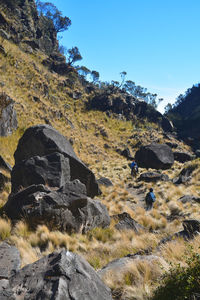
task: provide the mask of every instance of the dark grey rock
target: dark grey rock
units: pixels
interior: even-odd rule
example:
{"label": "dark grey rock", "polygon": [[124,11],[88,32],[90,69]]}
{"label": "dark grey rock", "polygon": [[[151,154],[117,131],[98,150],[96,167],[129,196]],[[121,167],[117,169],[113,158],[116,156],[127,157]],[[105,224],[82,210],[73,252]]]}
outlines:
{"label": "dark grey rock", "polygon": [[101,178],[97,180],[97,181],[99,185],[103,185],[107,187],[112,186],[113,186],[113,184],[111,180],[107,178],[103,177],[101,177]]}
{"label": "dark grey rock", "polygon": [[12,167],[5,161],[1,155],[0,156],[0,169],[3,169],[9,172],[13,171],[12,170]]}
{"label": "dark grey rock", "polygon": [[163,181],[168,181],[169,179],[168,175],[160,173],[152,172],[144,172],[146,173],[142,173],[138,179],[138,181],[152,182]]}
{"label": "dark grey rock", "polygon": [[87,168],[80,160],[76,155],[69,141],[62,135],[56,130],[52,127],[47,125],[37,125],[27,129],[22,137],[19,141],[18,146],[16,150],[14,155],[16,164],[23,160],[29,159],[34,156],[44,156],[56,152],[62,153],[65,157],[69,158],[70,168],[70,172],[71,180],[78,179],[84,184],[86,185],[87,193],[88,196],[93,197],[96,195],[100,194],[100,191],[94,175],[92,171]]}
{"label": "dark grey rock", "polygon": [[174,154],[174,159],[175,160],[182,163],[193,160],[194,158],[195,160],[195,156],[191,154],[186,152],[176,151],[172,153]]}
{"label": "dark grey rock", "polygon": [[174,161],[174,157],[171,148],[165,144],[158,144],[154,143],[146,146],[143,146],[136,152],[135,157],[139,167],[157,169],[168,169],[173,165]]}
{"label": "dark grey rock", "polygon": [[171,121],[167,118],[163,116],[162,119],[161,123],[162,129],[166,132],[171,132],[175,129],[174,128],[172,121]]}
{"label": "dark grey rock", "polygon": [[70,172],[69,159],[62,154],[57,152],[41,157],[39,156],[35,156],[16,164],[13,169],[11,175],[12,188],[12,192],[15,193],[21,189],[21,188],[25,188],[34,184],[39,185],[37,184],[42,184],[46,185],[50,187],[55,187],[59,188],[60,187],[70,180]]}
{"label": "dark grey rock", "polygon": [[200,203],[200,198],[198,197],[197,197],[190,195],[185,195],[181,197],[177,200],[180,201],[184,204],[188,202],[192,202],[193,201],[199,203]]}
{"label": "dark grey rock", "polygon": [[0,96],[0,136],[7,136],[11,134],[12,134],[13,130],[16,130],[18,125],[16,112],[14,108],[14,101],[9,97],[5,94],[3,92]]}
{"label": "dark grey rock", "polygon": [[17,298],[22,294],[24,300],[36,300],[34,299],[43,300],[47,300],[51,299],[60,300],[70,300],[74,299],[79,300],[112,300],[111,292],[109,288],[105,286],[105,285],[92,267],[82,258],[76,254],[64,250],[59,253],[53,253],[45,257],[30,265],[26,266],[10,279],[10,285],[14,292],[14,296]]}
{"label": "dark grey rock", "polygon": [[0,244],[0,281],[1,283],[1,279],[8,279],[12,276],[20,269],[21,263],[20,254],[16,247],[8,245],[8,244],[4,242]]}
{"label": "dark grey rock", "polygon": [[100,201],[91,199],[86,196],[86,192],[85,185],[78,180],[74,180],[73,182],[68,182],[58,190],[53,191],[43,185],[33,185],[15,194],[11,194],[7,202],[3,208],[4,213],[13,221],[19,220],[24,217],[29,225],[34,228],[40,224],[45,224],[51,229],[57,229],[69,232],[86,232],[95,227],[106,227],[110,225],[110,218],[107,209]]}
{"label": "dark grey rock", "polygon": [[143,229],[143,226],[142,226],[133,219],[131,217],[128,213],[124,212],[124,213],[112,216],[112,218],[113,218],[119,222],[115,225],[116,229],[121,230],[132,230],[137,233],[139,233],[139,231]]}

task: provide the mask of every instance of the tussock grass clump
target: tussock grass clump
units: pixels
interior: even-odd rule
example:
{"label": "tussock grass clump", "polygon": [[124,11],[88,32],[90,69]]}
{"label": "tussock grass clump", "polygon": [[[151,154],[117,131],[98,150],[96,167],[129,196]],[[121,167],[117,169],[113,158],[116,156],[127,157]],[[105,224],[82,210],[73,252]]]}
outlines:
{"label": "tussock grass clump", "polygon": [[0,237],[1,241],[2,241],[10,237],[11,233],[11,224],[9,220],[7,220],[0,218]]}

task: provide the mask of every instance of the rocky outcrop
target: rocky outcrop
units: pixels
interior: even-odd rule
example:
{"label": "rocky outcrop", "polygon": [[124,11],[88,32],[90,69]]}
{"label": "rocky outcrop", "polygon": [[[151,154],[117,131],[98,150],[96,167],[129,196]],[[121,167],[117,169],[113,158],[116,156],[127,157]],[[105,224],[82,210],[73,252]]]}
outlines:
{"label": "rocky outcrop", "polygon": [[6,183],[10,181],[11,180],[0,171],[0,191],[3,191],[4,187],[5,187]]}
{"label": "rocky outcrop", "polygon": [[[111,291],[101,280],[93,268],[81,257],[69,251],[62,250],[61,252],[57,253],[56,252],[44,257],[32,264],[30,264],[13,274],[9,276],[9,280],[3,280],[0,277],[0,296],[2,300],[27,299],[33,300],[38,299],[46,300],[53,299],[62,299],[71,300],[69,299],[84,300],[92,299],[99,300],[112,300]],[[1,259],[0,261],[0,269],[1,267]]]}
{"label": "rocky outcrop", "polygon": [[0,136],[7,136],[11,134],[12,134],[13,130],[16,130],[18,125],[16,112],[14,108],[14,101],[7,95],[3,93],[1,94],[0,95]]}
{"label": "rocky outcrop", "polygon": [[144,172],[146,173],[142,173],[138,179],[138,181],[152,182],[163,181],[168,181],[169,179],[168,175],[160,173],[154,172]]}
{"label": "rocky outcrop", "polygon": [[[53,24],[50,20],[43,16],[39,16],[37,10],[34,0],[24,1],[25,0],[17,1],[12,1],[2,0],[0,5],[5,8],[6,6],[6,16],[3,12],[5,9],[2,9],[0,13],[0,35],[8,38],[14,42],[18,44],[24,44],[25,50],[27,46],[32,49],[38,49],[44,52],[49,55],[58,50],[57,34]],[[8,4],[13,3],[13,7]]]}
{"label": "rocky outcrop", "polygon": [[146,119],[151,122],[157,123],[165,132],[170,132],[174,130],[172,122],[155,109],[153,106],[142,100],[140,100],[123,91],[119,91],[115,94],[114,92],[110,93],[104,93],[100,92],[100,93],[96,92],[94,97],[87,103],[87,109],[93,109],[98,110],[106,112],[111,112],[115,114],[124,116],[128,120],[132,120],[134,124],[135,118]]}
{"label": "rocky outcrop", "polygon": [[171,148],[165,144],[158,144],[154,143],[156,144],[152,144],[145,146],[143,146],[136,152],[135,157],[139,167],[157,169],[168,169],[173,165],[174,161],[174,157]]}
{"label": "rocky outcrop", "polygon": [[187,239],[191,239],[194,238],[195,235],[200,233],[200,221],[198,220],[184,220],[183,222],[183,226],[184,230],[179,232],[174,235],[177,237],[182,237],[187,240]]}
{"label": "rocky outcrop", "polygon": [[96,227],[106,227],[110,225],[110,218],[106,208],[99,200],[93,200],[86,195],[86,188],[79,180],[75,180],[67,183],[58,190],[53,190],[43,185],[33,185],[15,194],[11,194],[3,209],[6,215],[14,222],[23,218],[25,218],[27,223],[33,228],[40,224],[44,224],[53,230],[57,229],[69,232],[80,232],[84,233]]}
{"label": "rocky outcrop", "polygon": [[80,160],[76,155],[69,141],[62,135],[56,130],[52,127],[47,125],[37,125],[27,129],[22,137],[19,141],[18,146],[15,152],[14,156],[16,165],[23,160],[31,159],[31,157],[38,156],[42,157],[54,153],[58,153],[62,154],[69,159],[70,171],[70,180],[79,179],[86,186],[87,194],[88,196],[93,197],[96,195],[100,194],[100,191],[94,175]]}

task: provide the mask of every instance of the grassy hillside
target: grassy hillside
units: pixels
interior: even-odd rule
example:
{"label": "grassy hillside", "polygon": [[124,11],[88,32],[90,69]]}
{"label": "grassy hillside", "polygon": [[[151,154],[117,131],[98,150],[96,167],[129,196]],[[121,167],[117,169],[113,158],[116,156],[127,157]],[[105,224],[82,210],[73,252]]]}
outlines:
{"label": "grassy hillside", "polygon": [[[112,220],[111,227],[104,229],[97,228],[86,234],[69,234],[57,231],[51,231],[45,226],[39,226],[33,233],[23,221],[12,227],[9,220],[0,218],[0,241],[5,240],[17,246],[20,251],[23,265],[33,262],[39,258],[57,249],[65,248],[80,254],[85,257],[95,269],[99,269],[114,259],[143,250],[150,249],[153,254],[162,258],[163,264],[153,264],[147,261],[132,263],[125,271],[105,276],[104,281],[112,288],[115,299],[147,299],[158,284],[161,276],[171,263],[185,264],[184,253],[187,253],[189,244],[193,246],[194,251],[199,252],[200,236],[187,243],[181,239],[169,242],[159,248],[157,247],[161,239],[170,235],[182,229],[181,221],[185,218],[199,218],[199,203],[182,203],[177,199],[186,194],[190,194],[200,197],[200,159],[183,165],[185,166],[193,164],[195,168],[190,182],[185,185],[176,186],[171,182],[161,182],[153,185],[157,199],[154,209],[147,213],[144,208],[144,197],[151,184],[147,183],[142,183],[137,194],[138,189],[133,188],[139,185],[130,175],[129,162],[117,153],[116,149],[123,149],[128,145],[134,156],[138,143],[145,144],[155,141],[162,143],[167,140],[161,129],[145,120],[139,122],[123,121],[115,118],[109,117],[104,113],[96,111],[87,111],[84,106],[89,96],[85,94],[80,82],[69,77],[73,84],[66,84],[66,78],[50,72],[40,63],[45,57],[43,53],[27,54],[15,45],[5,40],[1,42],[7,55],[0,53],[0,92],[6,93],[15,101],[19,124],[18,129],[10,136],[0,138],[0,153],[12,166],[14,162],[13,155],[19,139],[28,127],[35,124],[50,124],[73,142],[73,147],[78,157],[88,165],[94,172],[97,178],[104,176],[112,180],[114,186],[107,188],[102,188],[102,194],[99,198],[107,207],[110,215],[127,212],[139,223],[146,228],[139,235],[129,231],[118,231],[114,226],[116,221]],[[176,162],[170,170],[164,171],[172,180],[184,166]],[[0,206],[6,202],[10,189],[9,183],[0,195]],[[75,91],[82,92],[82,97],[78,100],[74,100],[71,94]],[[172,138],[171,142],[177,142],[182,149],[190,150],[187,146]],[[140,173],[147,170],[140,168]]]}

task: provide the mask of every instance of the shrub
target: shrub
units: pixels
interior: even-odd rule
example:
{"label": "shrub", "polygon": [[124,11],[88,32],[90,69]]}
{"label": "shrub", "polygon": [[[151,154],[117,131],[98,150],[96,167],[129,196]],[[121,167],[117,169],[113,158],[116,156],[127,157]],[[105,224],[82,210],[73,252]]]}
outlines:
{"label": "shrub", "polygon": [[161,285],[155,290],[153,298],[150,300],[184,300],[182,299],[191,300],[195,300],[200,299],[200,254],[192,251],[191,255],[186,259],[186,266],[184,267],[180,266],[180,264],[171,267],[170,271],[164,275]]}

